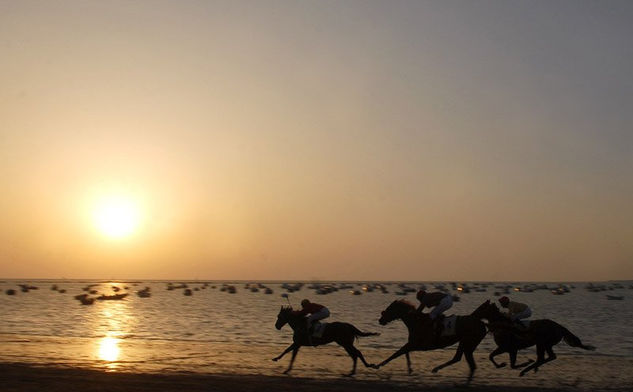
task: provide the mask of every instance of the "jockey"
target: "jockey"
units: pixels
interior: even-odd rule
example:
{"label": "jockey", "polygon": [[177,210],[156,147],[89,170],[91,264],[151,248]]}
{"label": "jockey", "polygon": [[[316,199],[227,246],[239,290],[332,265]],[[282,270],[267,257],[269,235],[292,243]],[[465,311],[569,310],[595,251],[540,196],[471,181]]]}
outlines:
{"label": "jockey", "polygon": [[421,302],[417,310],[418,312],[422,313],[422,310],[426,307],[430,308],[433,307],[435,308],[429,313],[431,320],[434,320],[445,311],[451,307],[453,303],[452,296],[449,294],[438,292],[427,293],[423,290],[419,290],[417,293],[416,298]]}
{"label": "jockey", "polygon": [[310,331],[313,325],[316,321],[324,319],[329,317],[330,313],[328,308],[320,304],[310,302],[307,298],[301,301],[302,309],[294,313],[305,316],[309,314],[307,321],[307,330]]}
{"label": "jockey", "polygon": [[506,296],[504,296],[499,299],[499,302],[503,308],[507,308],[508,312],[505,314],[512,322],[521,323],[520,320],[529,318],[532,312],[528,305],[521,303],[508,300],[510,299]]}

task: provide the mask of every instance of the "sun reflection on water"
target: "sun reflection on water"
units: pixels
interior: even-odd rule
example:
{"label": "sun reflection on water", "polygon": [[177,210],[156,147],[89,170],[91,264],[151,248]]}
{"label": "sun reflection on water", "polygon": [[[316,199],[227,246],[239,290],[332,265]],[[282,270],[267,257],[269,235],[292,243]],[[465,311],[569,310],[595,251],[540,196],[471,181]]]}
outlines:
{"label": "sun reflection on water", "polygon": [[123,340],[131,335],[137,323],[133,308],[128,300],[105,300],[101,301],[96,305],[100,308],[94,319],[94,330],[97,335],[102,337],[97,341],[97,345],[93,355],[99,360],[106,362],[105,365],[109,370],[113,371],[117,370],[123,357],[127,357],[130,353],[125,352],[122,348]]}
{"label": "sun reflection on water", "polygon": [[119,358],[120,353],[120,349],[118,345],[120,340],[116,338],[112,337],[103,337],[99,343],[98,355],[99,359],[110,362],[115,361]]}

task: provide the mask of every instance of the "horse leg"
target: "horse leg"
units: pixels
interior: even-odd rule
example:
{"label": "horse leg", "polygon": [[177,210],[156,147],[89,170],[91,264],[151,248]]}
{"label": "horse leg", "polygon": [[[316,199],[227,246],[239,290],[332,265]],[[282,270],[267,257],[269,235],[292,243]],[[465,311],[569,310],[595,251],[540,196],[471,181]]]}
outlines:
{"label": "horse leg", "polygon": [[412,370],[410,357],[410,353],[408,352],[404,355],[406,356],[407,366],[407,371],[410,376],[412,374]]}
{"label": "horse leg", "polygon": [[545,348],[545,349],[548,355],[548,358],[544,360],[544,363],[552,361],[556,359],[557,357],[553,351],[553,347],[551,346],[549,346]]}
{"label": "horse leg", "polygon": [[489,360],[493,363],[496,368],[501,368],[506,366],[506,362],[498,364],[494,359],[494,357],[505,352],[504,350],[499,347],[498,347],[492,352],[491,352],[489,356]]}
{"label": "horse leg", "polygon": [[288,368],[282,373],[287,374],[288,374],[292,368],[295,358],[298,352],[300,346],[298,345],[297,345],[293,348],[292,353],[292,355],[290,363]]}
{"label": "horse leg", "polygon": [[533,363],[525,368],[520,372],[520,376],[524,376],[527,372],[533,369],[536,371],[537,368],[544,363],[545,363],[544,357],[545,347],[541,344],[537,344],[537,358],[536,362]]}
{"label": "horse leg", "polygon": [[406,354],[410,352],[412,348],[411,344],[407,343],[404,345],[398,350],[388,358],[377,365],[373,365],[372,367],[376,369],[377,369],[383,366],[392,360],[404,354]]}
{"label": "horse leg", "polygon": [[522,368],[528,365],[533,362],[535,362],[531,359],[527,359],[529,360],[525,362],[517,365],[516,362],[517,354],[517,350],[514,350],[509,352],[511,363],[511,368],[513,369],[517,369]]}
{"label": "horse leg", "polygon": [[296,345],[296,343],[292,343],[291,345],[278,356],[272,359],[272,360],[276,362],[277,361],[283,357],[286,354],[294,349]]}
{"label": "horse leg", "polygon": [[365,366],[366,367],[370,367],[370,364],[366,362],[366,361],[362,353],[362,352],[352,345],[351,348],[356,351],[355,352],[357,356],[362,362]]}
{"label": "horse leg", "polygon": [[476,364],[473,356],[474,348],[472,350],[468,350],[464,352],[464,355],[469,366],[470,372],[467,381],[468,385],[471,381],[473,377],[474,373],[476,369]]}
{"label": "horse leg", "polygon": [[[358,351],[353,345],[348,344],[344,345],[343,346],[343,347],[351,358],[352,358],[353,362],[353,366],[352,371],[348,374],[345,376],[352,376],[355,374],[357,365],[357,360],[359,352]],[[362,361],[366,364],[364,360]]]}
{"label": "horse leg", "polygon": [[460,361],[463,353],[463,344],[464,343],[460,342],[454,357],[450,360],[445,363],[438,366],[433,369],[432,368],[432,373],[436,373],[440,370],[455,363]]}

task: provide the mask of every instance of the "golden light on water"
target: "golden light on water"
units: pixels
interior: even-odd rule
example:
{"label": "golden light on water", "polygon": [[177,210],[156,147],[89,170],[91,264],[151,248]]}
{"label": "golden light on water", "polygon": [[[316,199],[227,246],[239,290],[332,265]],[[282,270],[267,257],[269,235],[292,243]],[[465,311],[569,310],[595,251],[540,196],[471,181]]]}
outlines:
{"label": "golden light on water", "polygon": [[116,338],[112,337],[105,337],[100,341],[99,346],[98,355],[99,359],[110,362],[115,361],[119,358],[120,353],[120,349],[118,345],[120,340]]}
{"label": "golden light on water", "polygon": [[[101,337],[92,348],[92,356],[100,361],[103,361],[102,365],[109,371],[116,371],[120,368],[122,360],[128,360],[130,355],[129,348],[125,345],[123,341],[125,337],[130,335],[137,322],[129,302],[125,300],[115,301],[109,301],[100,301],[98,312],[93,319],[94,325],[94,333]],[[103,283],[102,288],[120,287],[122,286],[114,282]]]}

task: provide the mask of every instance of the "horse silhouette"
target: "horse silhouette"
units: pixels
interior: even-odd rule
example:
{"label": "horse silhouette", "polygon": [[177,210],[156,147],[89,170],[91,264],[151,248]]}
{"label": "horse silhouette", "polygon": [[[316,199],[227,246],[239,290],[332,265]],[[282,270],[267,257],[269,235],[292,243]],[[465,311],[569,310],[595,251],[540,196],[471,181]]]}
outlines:
{"label": "horse silhouette", "polygon": [[292,355],[289,367],[282,373],[286,374],[289,373],[292,367],[296,356],[301,346],[318,346],[330,343],[335,342],[344,348],[353,361],[353,367],[351,372],[346,376],[353,376],[356,371],[357,361],[358,357],[367,368],[373,366],[368,364],[360,351],[354,345],[355,339],[359,337],[372,336],[379,335],[379,333],[363,332],[351,324],[342,322],[335,322],[329,323],[325,326],[321,337],[309,337],[307,330],[307,320],[303,315],[297,314],[293,311],[292,307],[286,307],[282,306],[278,315],[275,326],[279,331],[287,322],[293,330],[293,343],[278,356],[271,360],[277,361],[292,350]]}
{"label": "horse silhouette", "polygon": [[[577,347],[587,350],[595,350],[595,347],[583,344],[580,339],[563,326],[549,319],[532,320],[526,331],[516,329],[511,322],[499,309],[495,304],[487,301],[474,312],[477,316],[489,320],[488,326],[498,347],[490,353],[489,358],[497,368],[505,367],[505,363],[498,363],[494,360],[495,356],[507,352],[509,355],[512,369],[524,368],[520,373],[520,377],[530,370],[537,371],[540,366],[557,358],[553,351],[553,346],[563,340],[572,347]],[[516,365],[517,351],[535,345],[537,349],[537,358],[536,363],[532,360]],[[547,351],[548,357],[544,357]]]}
{"label": "horse silhouette", "polygon": [[426,314],[416,312],[416,307],[405,300],[395,300],[381,314],[379,322],[382,326],[394,320],[399,319],[408,327],[408,342],[388,358],[379,364],[373,367],[378,368],[383,366],[392,360],[402,355],[406,355],[408,374],[412,372],[409,352],[414,351],[427,351],[442,348],[459,343],[454,358],[436,367],[431,371],[434,373],[461,360],[462,354],[466,357],[470,370],[468,382],[472,379],[476,366],[473,355],[475,349],[486,335],[486,326],[480,319],[473,315],[457,316],[454,336],[435,336],[435,332],[430,322],[430,317]]}

